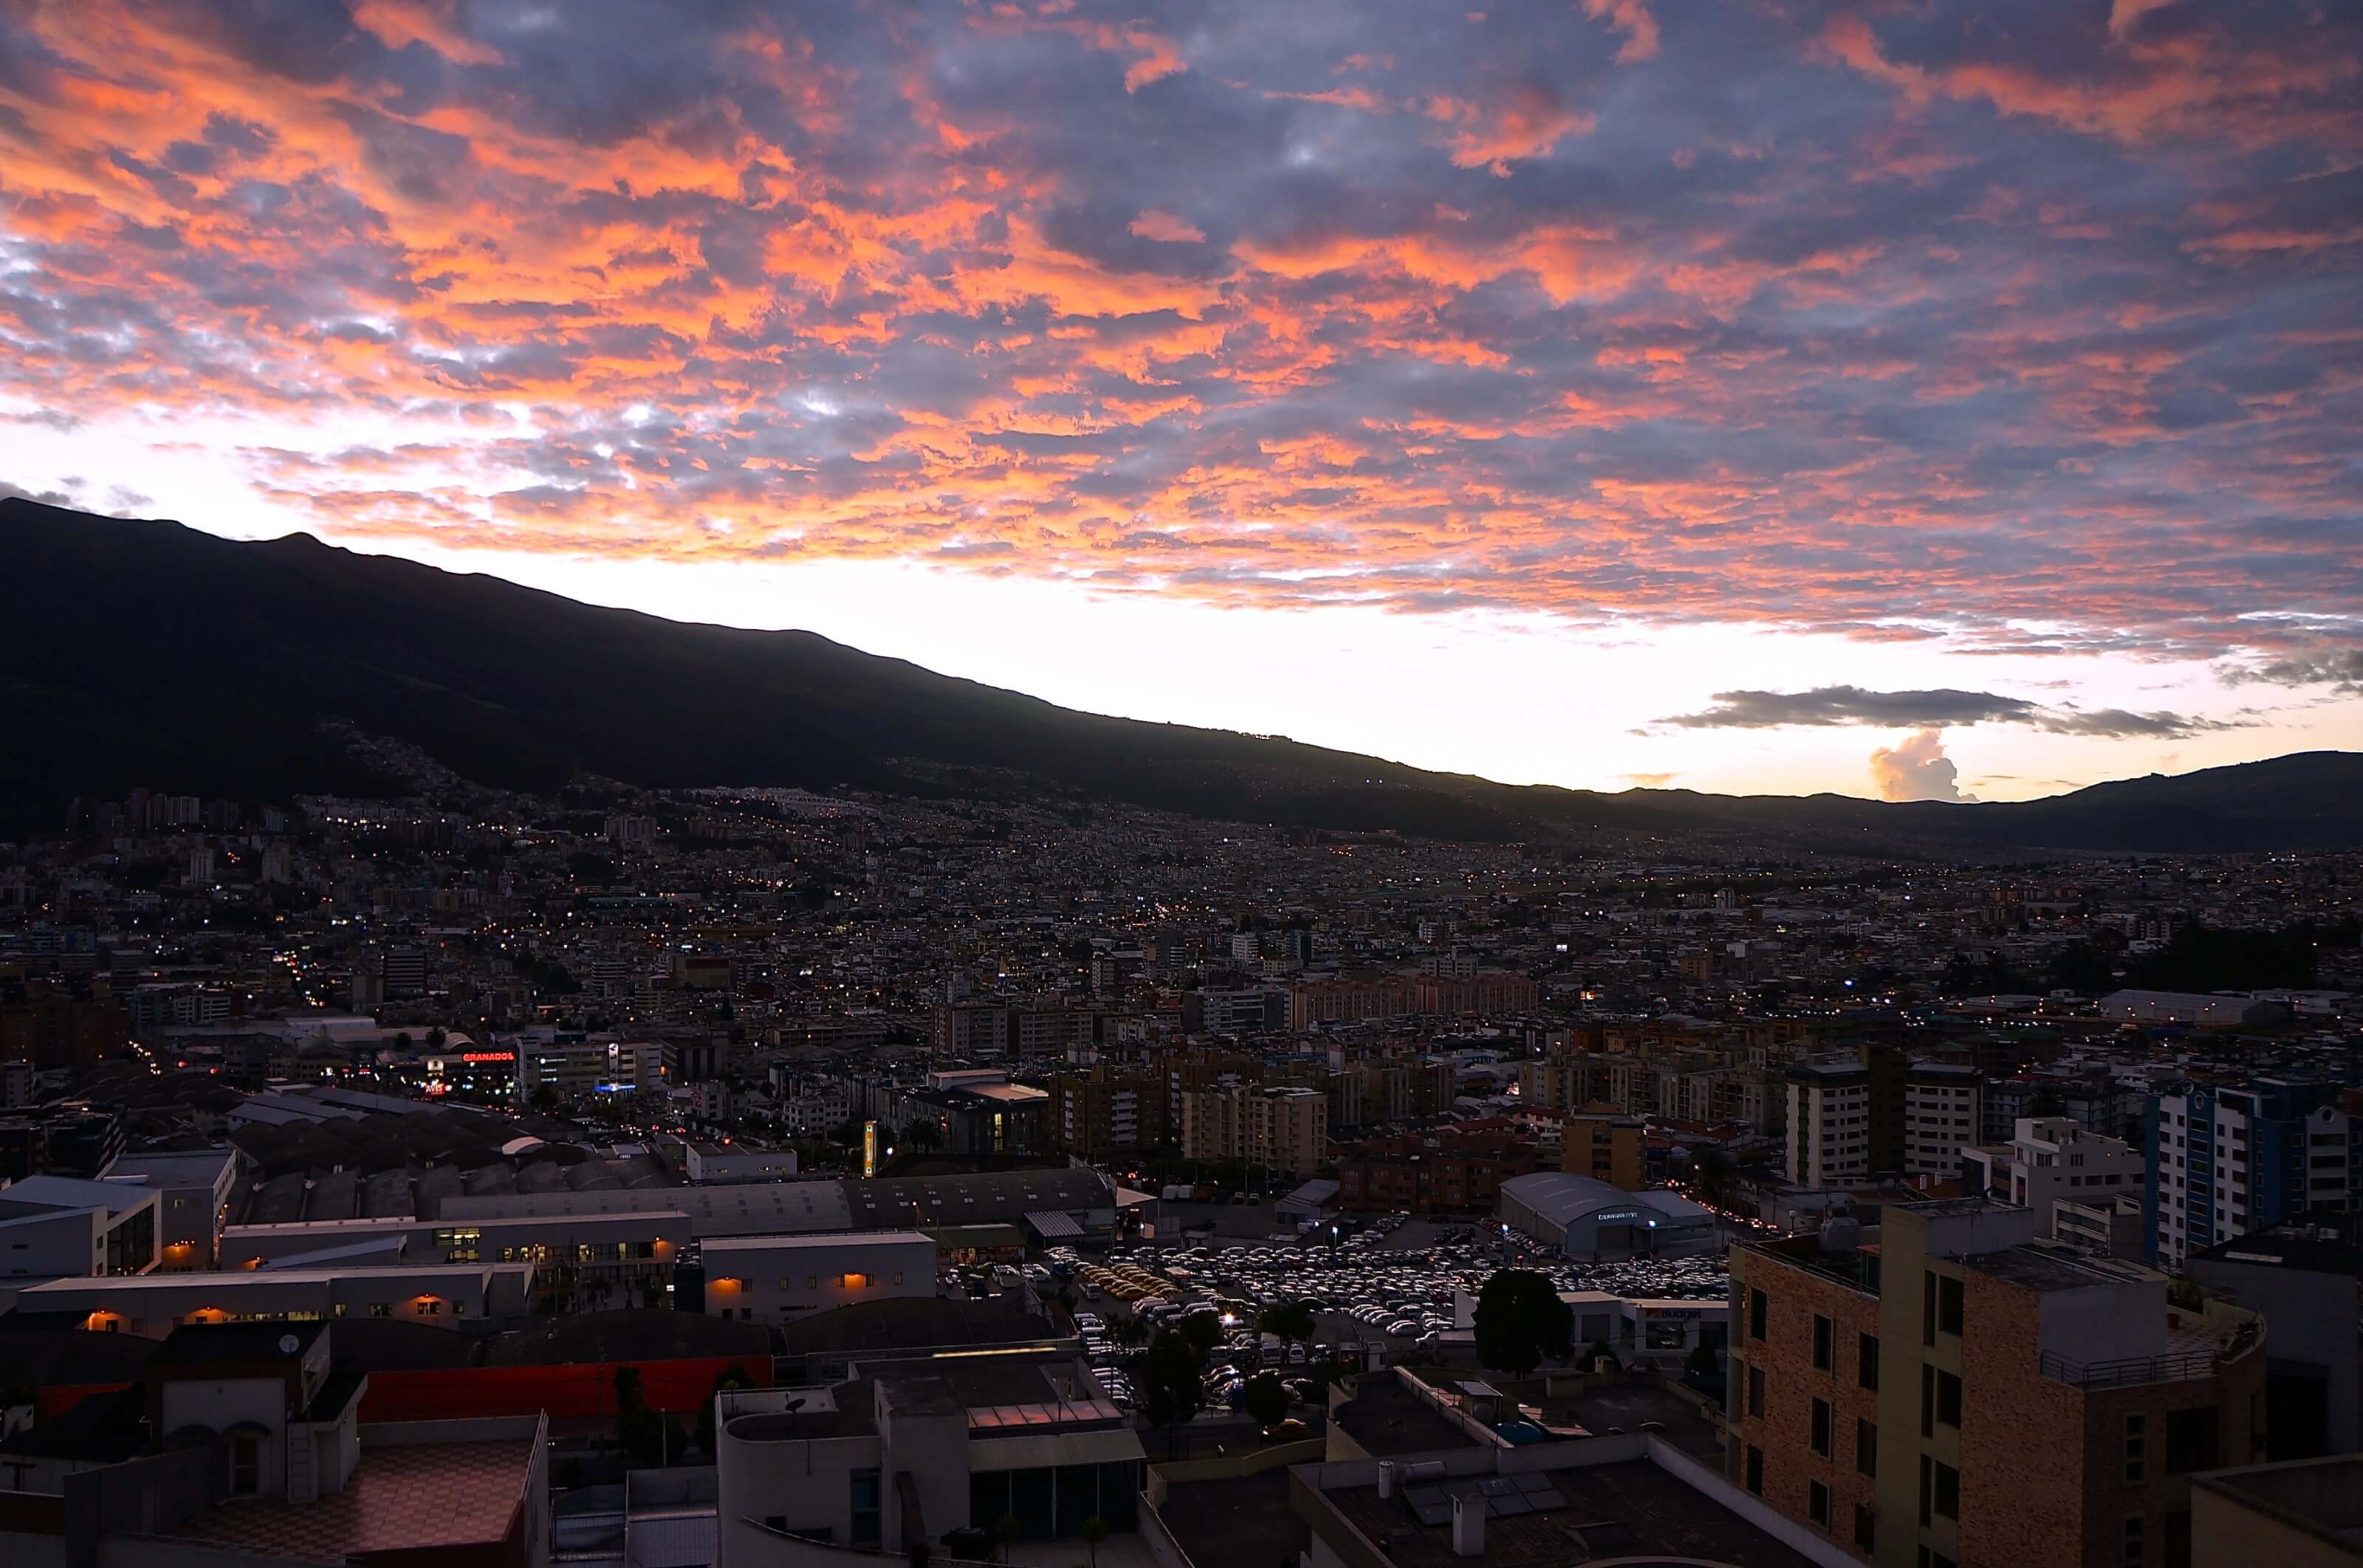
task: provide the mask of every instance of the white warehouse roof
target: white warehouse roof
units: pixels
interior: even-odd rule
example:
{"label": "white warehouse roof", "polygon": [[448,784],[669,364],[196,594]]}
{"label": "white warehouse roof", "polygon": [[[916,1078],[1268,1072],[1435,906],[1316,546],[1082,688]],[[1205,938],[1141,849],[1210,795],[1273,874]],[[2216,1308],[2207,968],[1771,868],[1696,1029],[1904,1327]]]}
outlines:
{"label": "white warehouse roof", "polygon": [[1541,1172],[1515,1177],[1500,1184],[1503,1197],[1518,1204],[1561,1230],[1587,1215],[1613,1209],[1643,1209],[1654,1212],[1659,1220],[1687,1224],[1712,1223],[1712,1211],[1672,1192],[1659,1190],[1630,1192],[1594,1178],[1556,1172]]}

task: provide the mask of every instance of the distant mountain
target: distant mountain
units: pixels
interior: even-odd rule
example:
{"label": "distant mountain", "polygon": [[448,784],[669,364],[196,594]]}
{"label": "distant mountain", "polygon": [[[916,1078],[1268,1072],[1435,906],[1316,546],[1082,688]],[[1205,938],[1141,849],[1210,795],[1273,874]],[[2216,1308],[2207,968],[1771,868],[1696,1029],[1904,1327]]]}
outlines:
{"label": "distant mountain", "polygon": [[382,787],[333,723],[414,745],[463,777],[490,786],[548,790],[585,772],[647,787],[760,784],[1119,801],[1229,820],[1479,840],[1636,834],[1829,848],[2238,850],[2363,845],[2363,753],[2311,753],[2202,773],[2110,783],[2048,801],[2002,804],[1887,804],[1841,797],[1723,797],[1676,790],[1614,794],[1507,786],[1283,740],[1093,715],[850,648],[815,635],[691,624],[582,603],[505,581],[334,548],[306,536],[241,544],[168,523],[102,518],[9,498],[0,509],[0,834],[56,826],[75,794],[115,796],[139,783],[184,793],[267,798]]}

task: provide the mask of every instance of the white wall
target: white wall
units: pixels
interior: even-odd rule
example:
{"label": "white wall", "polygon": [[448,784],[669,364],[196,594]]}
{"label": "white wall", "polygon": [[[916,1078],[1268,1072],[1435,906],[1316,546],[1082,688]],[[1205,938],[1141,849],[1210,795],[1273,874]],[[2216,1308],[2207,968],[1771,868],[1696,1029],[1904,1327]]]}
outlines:
{"label": "white wall", "polygon": [[[937,1251],[934,1241],[918,1231],[810,1238],[749,1238],[706,1242],[702,1249],[706,1276],[705,1309],[708,1314],[762,1322],[783,1322],[815,1312],[869,1300],[902,1297],[932,1297],[936,1293]],[[868,1284],[848,1284],[848,1275],[866,1276]]]}
{"label": "white wall", "polygon": [[[716,1568],[752,1568],[788,1561],[794,1550],[760,1528],[767,1517],[784,1516],[784,1527],[793,1530],[827,1529],[835,1544],[844,1546],[850,1537],[851,1474],[858,1469],[882,1466],[882,1444],[877,1437],[754,1441],[734,1436],[726,1419],[717,1437],[716,1474],[719,1541]],[[893,1507],[891,1476],[882,1482],[882,1515]]]}
{"label": "white wall", "polygon": [[2075,1363],[2102,1362],[2164,1354],[2166,1349],[2167,1285],[2163,1278],[2046,1291],[2041,1296],[2039,1314],[2040,1349]]}
{"label": "white wall", "polygon": [[86,1276],[100,1273],[105,1264],[105,1216],[95,1210],[31,1215],[0,1226],[0,1280],[39,1280],[61,1275]]}

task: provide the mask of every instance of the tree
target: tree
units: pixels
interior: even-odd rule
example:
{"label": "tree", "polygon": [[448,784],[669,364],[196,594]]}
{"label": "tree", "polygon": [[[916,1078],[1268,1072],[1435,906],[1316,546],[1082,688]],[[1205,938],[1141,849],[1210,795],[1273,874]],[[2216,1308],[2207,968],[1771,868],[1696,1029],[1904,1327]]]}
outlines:
{"label": "tree", "polygon": [[750,1379],[736,1365],[725,1367],[716,1377],[709,1396],[700,1409],[696,1434],[699,1448],[710,1463],[717,1452],[716,1399],[727,1391],[752,1386]]}
{"label": "tree", "polygon": [[1179,1332],[1198,1358],[1202,1358],[1223,1342],[1224,1334],[1220,1317],[1211,1309],[1188,1313],[1179,1320]]}
{"label": "tree", "polygon": [[529,1103],[535,1110],[546,1113],[554,1111],[559,1102],[559,1096],[554,1087],[546,1083],[536,1087],[529,1098]]}
{"label": "tree", "polygon": [[1147,1420],[1168,1429],[1170,1459],[1174,1456],[1179,1430],[1195,1417],[1204,1407],[1204,1392],[1200,1380],[1200,1356],[1190,1342],[1178,1333],[1161,1331],[1153,1340],[1138,1368],[1142,1414]]}
{"label": "tree", "polygon": [[1081,1523],[1080,1532],[1090,1556],[1091,1568],[1096,1568],[1096,1548],[1108,1535],[1108,1528],[1102,1516],[1093,1515],[1085,1518]]}
{"label": "tree", "polygon": [[1272,1426],[1286,1417],[1291,1402],[1285,1386],[1275,1374],[1264,1373],[1254,1377],[1246,1384],[1243,1395],[1243,1408],[1248,1415],[1261,1426]]}
{"label": "tree", "polygon": [[935,1150],[942,1143],[942,1131],[938,1123],[927,1118],[917,1117],[905,1123],[902,1132],[903,1143],[915,1149]]}
{"label": "tree", "polygon": [[1115,1343],[1126,1348],[1137,1348],[1147,1343],[1150,1334],[1148,1324],[1137,1316],[1129,1316],[1116,1320],[1109,1325],[1109,1334]]}
{"label": "tree", "polygon": [[1287,1342],[1310,1342],[1316,1333],[1316,1324],[1312,1306],[1302,1298],[1268,1309],[1259,1317],[1259,1331],[1275,1336]]}
{"label": "tree", "polygon": [[664,1418],[649,1407],[645,1398],[639,1368],[629,1365],[617,1366],[613,1380],[616,1407],[617,1445],[628,1464],[637,1468],[660,1467],[667,1458],[668,1434]]}
{"label": "tree", "polygon": [[1020,1524],[1015,1513],[1004,1513],[994,1524],[993,1537],[1004,1562],[1007,1561],[1009,1549],[1017,1540],[1021,1532]]}
{"label": "tree", "polygon": [[1686,1361],[1686,1371],[1701,1378],[1713,1378],[1719,1371],[1720,1364],[1714,1346],[1703,1342],[1691,1353]]}
{"label": "tree", "polygon": [[1565,1359],[1572,1350],[1573,1310],[1559,1297],[1548,1276],[1530,1270],[1504,1269],[1495,1272],[1483,1286],[1474,1315],[1475,1343],[1483,1365],[1521,1375],[1533,1372],[1546,1354]]}

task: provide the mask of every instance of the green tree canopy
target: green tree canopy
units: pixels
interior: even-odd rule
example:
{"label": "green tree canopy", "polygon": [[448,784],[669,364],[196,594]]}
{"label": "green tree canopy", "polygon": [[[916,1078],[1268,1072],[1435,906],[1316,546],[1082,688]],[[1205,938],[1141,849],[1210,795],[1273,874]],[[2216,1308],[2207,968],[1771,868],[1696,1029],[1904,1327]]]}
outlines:
{"label": "green tree canopy", "polygon": [[1474,1315],[1475,1343],[1482,1365],[1522,1375],[1532,1372],[1546,1355],[1562,1359],[1572,1353],[1573,1309],[1559,1298],[1548,1276],[1531,1270],[1505,1269],[1495,1272],[1483,1286]]}
{"label": "green tree canopy", "polygon": [[1315,1313],[1310,1304],[1301,1298],[1267,1309],[1259,1317],[1259,1328],[1261,1332],[1273,1335],[1286,1342],[1311,1342],[1316,1331]]}
{"label": "green tree canopy", "polygon": [[1219,1316],[1212,1310],[1190,1312],[1179,1320],[1178,1331],[1201,1358],[1223,1342],[1224,1332]]}
{"label": "green tree canopy", "polygon": [[1261,1426],[1270,1426],[1286,1418],[1291,1401],[1287,1390],[1277,1374],[1263,1373],[1249,1380],[1243,1390],[1243,1408],[1248,1415]]}
{"label": "green tree canopy", "polygon": [[1204,1391],[1200,1379],[1200,1354],[1189,1341],[1175,1331],[1161,1331],[1154,1337],[1137,1369],[1143,1418],[1168,1430],[1170,1458],[1179,1432],[1204,1408]]}

